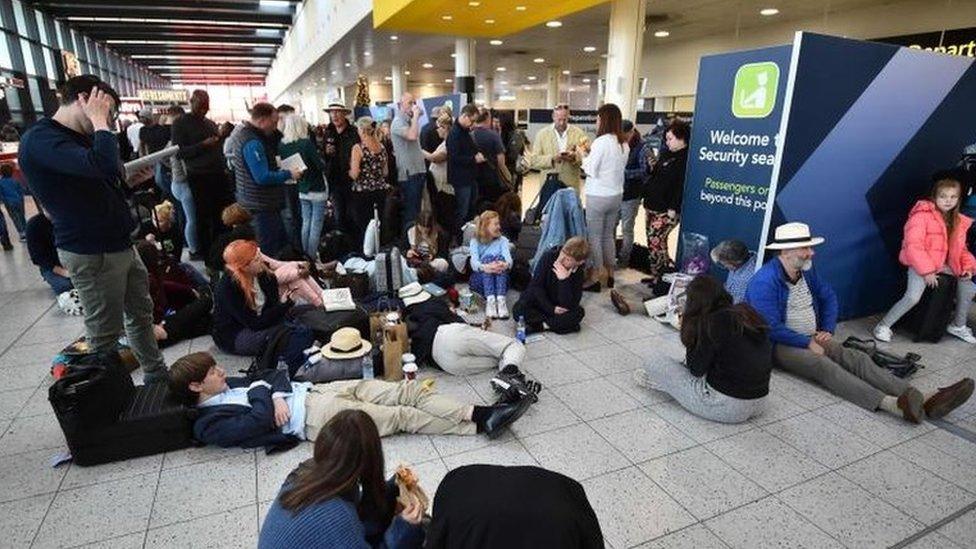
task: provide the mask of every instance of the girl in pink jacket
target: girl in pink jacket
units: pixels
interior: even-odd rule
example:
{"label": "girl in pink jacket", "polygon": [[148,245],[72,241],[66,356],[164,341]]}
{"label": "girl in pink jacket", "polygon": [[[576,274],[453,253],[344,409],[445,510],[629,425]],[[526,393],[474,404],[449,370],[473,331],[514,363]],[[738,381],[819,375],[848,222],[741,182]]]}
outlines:
{"label": "girl in pink jacket", "polygon": [[956,309],[954,318],[946,332],[972,344],[976,344],[976,338],[966,324],[967,315],[976,291],[972,277],[976,271],[976,258],[966,249],[966,234],[974,220],[959,213],[961,190],[961,182],[951,179],[941,179],[935,183],[930,198],[919,200],[910,212],[904,231],[904,238],[898,260],[908,268],[907,292],[888,312],[874,330],[874,337],[883,342],[891,341],[892,333],[890,327],[919,302],[926,286],[933,287],[938,285],[938,273],[945,273],[958,277]]}

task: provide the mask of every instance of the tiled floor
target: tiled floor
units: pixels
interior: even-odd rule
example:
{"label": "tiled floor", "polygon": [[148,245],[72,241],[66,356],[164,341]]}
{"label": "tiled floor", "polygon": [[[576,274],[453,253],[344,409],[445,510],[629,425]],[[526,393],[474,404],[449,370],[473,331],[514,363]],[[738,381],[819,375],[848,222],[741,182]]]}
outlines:
{"label": "tiled floor", "polygon": [[[401,435],[384,440],[387,464],[412,463],[431,495],[449,469],[470,463],[537,464],[581,480],[598,515],[609,547],[678,547],[871,547],[898,546],[951,548],[976,547],[976,444],[931,423],[915,427],[879,413],[867,413],[795,378],[775,372],[768,414],[744,425],[721,425],[691,417],[665,395],[634,387],[630,373],[644,361],[681,355],[676,333],[639,314],[619,318],[604,295],[586,297],[587,316],[582,334],[550,336],[529,344],[526,370],[546,385],[539,402],[501,438]],[[261,521],[284,476],[311,452],[309,443],[281,455],[267,456],[262,451],[198,448],[97,467],[49,466],[49,459],[65,447],[47,400],[47,363],[58,349],[83,331],[80,319],[61,316],[22,248],[0,256],[0,506],[0,547],[253,547]],[[975,372],[976,349],[948,339],[940,345],[916,345],[899,338],[889,347],[901,352],[912,349],[922,353],[926,367],[915,380],[924,389]],[[472,404],[492,398],[485,374],[458,379],[429,372],[443,391]],[[947,418],[956,426],[976,433],[976,402],[971,402]],[[210,338],[201,338],[165,351],[169,361],[190,350],[213,350]],[[840,334],[867,334],[868,320],[845,323]],[[235,370],[248,360],[217,354],[220,361]],[[496,330],[512,330],[509,323],[496,323]],[[619,279],[634,282],[635,272]]]}

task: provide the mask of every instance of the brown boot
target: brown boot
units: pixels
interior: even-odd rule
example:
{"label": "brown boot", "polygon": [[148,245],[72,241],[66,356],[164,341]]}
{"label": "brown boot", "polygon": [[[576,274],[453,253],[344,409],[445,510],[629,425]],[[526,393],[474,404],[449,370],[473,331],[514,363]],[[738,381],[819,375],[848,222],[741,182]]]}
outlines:
{"label": "brown boot", "polygon": [[620,314],[624,316],[629,315],[631,311],[629,305],[624,298],[619,292],[615,290],[611,290],[610,294],[611,302],[618,312]]}
{"label": "brown boot", "polygon": [[940,419],[956,408],[962,405],[970,398],[974,391],[974,380],[971,378],[965,378],[948,387],[941,388],[931,397],[924,402],[924,410],[928,418],[933,419]]}
{"label": "brown boot", "polygon": [[913,423],[919,424],[925,419],[924,400],[922,393],[913,387],[908,387],[897,399],[897,404],[903,415],[904,419]]}

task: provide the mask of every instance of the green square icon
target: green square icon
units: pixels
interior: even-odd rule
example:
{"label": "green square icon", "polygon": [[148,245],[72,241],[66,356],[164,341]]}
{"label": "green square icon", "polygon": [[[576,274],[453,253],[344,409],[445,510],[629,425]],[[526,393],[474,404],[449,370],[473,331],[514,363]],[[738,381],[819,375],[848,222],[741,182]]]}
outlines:
{"label": "green square icon", "polygon": [[736,72],[732,100],[732,114],[738,118],[763,118],[772,113],[775,105],[780,71],[778,65],[773,62],[760,62],[742,65]]}

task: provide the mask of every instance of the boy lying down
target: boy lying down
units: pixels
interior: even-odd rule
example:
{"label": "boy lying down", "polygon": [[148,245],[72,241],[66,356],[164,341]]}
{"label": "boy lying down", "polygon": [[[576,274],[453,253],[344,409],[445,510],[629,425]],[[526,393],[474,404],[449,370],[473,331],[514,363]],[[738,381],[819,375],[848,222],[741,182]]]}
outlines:
{"label": "boy lying down", "polygon": [[365,412],[375,421],[381,437],[402,432],[409,433],[473,435],[482,433],[494,439],[509,425],[524,413],[532,401],[527,398],[515,398],[491,406],[465,405],[435,391],[430,384],[420,381],[349,380],[318,384],[290,381],[285,370],[269,371],[257,379],[230,377],[208,352],[197,352],[181,357],[170,367],[169,382],[171,391],[199,410],[199,415],[194,424],[194,435],[200,442],[225,447],[265,447],[271,450],[285,450],[302,440],[314,440],[323,426],[340,411],[353,409]]}

